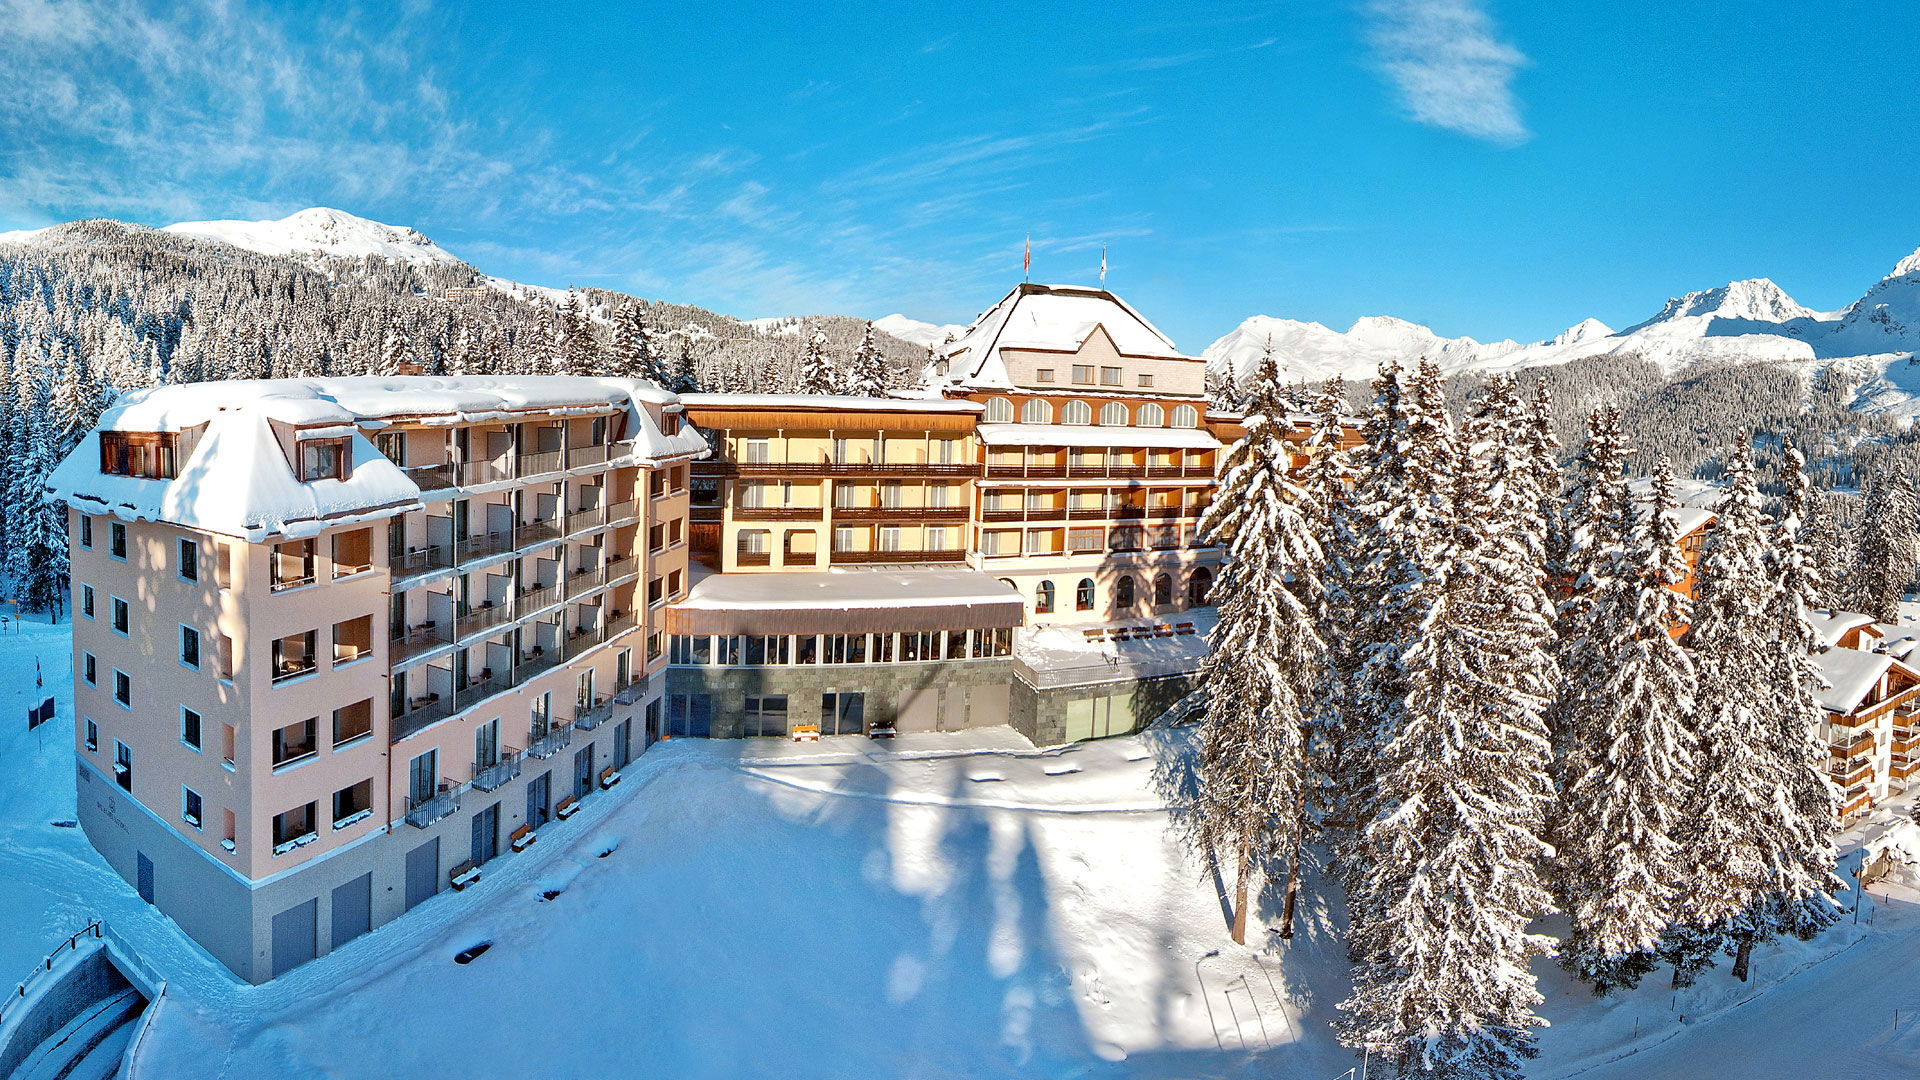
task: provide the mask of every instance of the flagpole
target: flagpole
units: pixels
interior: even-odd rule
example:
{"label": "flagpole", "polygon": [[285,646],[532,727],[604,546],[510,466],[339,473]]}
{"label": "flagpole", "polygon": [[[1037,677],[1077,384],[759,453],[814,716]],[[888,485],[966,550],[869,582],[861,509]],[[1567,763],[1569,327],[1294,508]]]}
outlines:
{"label": "flagpole", "polygon": [[1102,257],[1100,267],[1100,282],[1101,288],[1104,292],[1107,272],[1107,258],[1105,245],[1103,245],[1102,252]]}
{"label": "flagpole", "polygon": [[1031,252],[1031,246],[1030,233],[1025,238],[1025,245],[1023,251],[1023,282],[1030,282]]}

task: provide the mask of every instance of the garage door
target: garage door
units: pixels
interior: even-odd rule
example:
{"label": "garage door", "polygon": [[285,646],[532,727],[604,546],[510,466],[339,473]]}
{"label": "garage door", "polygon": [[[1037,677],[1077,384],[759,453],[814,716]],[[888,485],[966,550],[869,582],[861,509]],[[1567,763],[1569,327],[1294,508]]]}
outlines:
{"label": "garage door", "polygon": [[273,916],[272,927],[273,955],[273,973],[276,977],[314,958],[316,953],[317,899],[312,899]]}
{"label": "garage door", "polygon": [[439,841],[436,837],[408,852],[406,863],[406,908],[409,910],[437,894],[439,883]]}
{"label": "garage door", "polygon": [[371,873],[367,873],[333,889],[331,901],[331,923],[332,931],[330,948],[337,949],[347,942],[371,929]]}
{"label": "garage door", "polygon": [[938,713],[939,693],[938,689],[910,689],[901,691],[899,709],[896,721],[896,731],[901,732],[922,732],[934,730]]}

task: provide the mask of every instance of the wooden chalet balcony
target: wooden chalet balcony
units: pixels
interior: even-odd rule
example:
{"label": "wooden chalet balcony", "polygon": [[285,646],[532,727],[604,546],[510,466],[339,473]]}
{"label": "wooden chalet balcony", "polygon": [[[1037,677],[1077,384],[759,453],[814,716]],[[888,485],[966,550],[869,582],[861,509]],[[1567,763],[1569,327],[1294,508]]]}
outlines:
{"label": "wooden chalet balcony", "polygon": [[1064,465],[1041,463],[1028,464],[1013,463],[988,464],[985,468],[985,475],[990,478],[1033,479],[1055,479],[1066,478],[1068,468]]}
{"label": "wooden chalet balcony", "polygon": [[821,521],[823,512],[822,507],[745,507],[735,506],[733,516],[736,521],[766,522],[771,521]]}
{"label": "wooden chalet balcony", "polygon": [[904,549],[892,551],[832,551],[831,559],[832,564],[950,563],[964,561],[966,552],[962,549]]}
{"label": "wooden chalet balcony", "polygon": [[967,520],[970,512],[967,506],[935,507],[835,507],[832,512],[834,521],[840,523],[882,522],[890,523],[935,522],[963,522]]}
{"label": "wooden chalet balcony", "polygon": [[1840,787],[1850,789],[1870,781],[1874,773],[1873,762],[1869,761],[1850,768],[1829,768],[1829,776]]}
{"label": "wooden chalet balcony", "polygon": [[697,463],[694,475],[705,477],[741,476],[746,477],[975,477],[981,476],[982,468],[978,463],[896,463],[890,462],[856,463],[816,462],[746,463],[729,461]]}
{"label": "wooden chalet balcony", "polygon": [[1844,798],[1843,804],[1838,815],[1843,819],[1870,808],[1872,804],[1871,794],[1864,792],[1856,794],[1850,792]]}
{"label": "wooden chalet balcony", "polygon": [[759,552],[739,551],[736,555],[736,566],[769,566],[771,562],[771,552]]}
{"label": "wooden chalet balcony", "polygon": [[1829,744],[1830,756],[1839,759],[1847,759],[1863,753],[1870,752],[1874,746],[1874,736],[1869,733],[1852,739],[1846,744]]}

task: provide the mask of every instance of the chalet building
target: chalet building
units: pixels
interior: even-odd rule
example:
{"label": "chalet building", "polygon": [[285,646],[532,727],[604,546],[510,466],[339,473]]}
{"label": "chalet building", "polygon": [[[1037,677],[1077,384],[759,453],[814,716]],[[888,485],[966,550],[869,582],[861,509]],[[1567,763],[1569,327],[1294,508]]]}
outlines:
{"label": "chalet building", "polygon": [[1841,822],[1851,821],[1894,794],[1903,792],[1914,769],[1914,713],[1920,709],[1920,671],[1888,654],[1835,645],[1820,652],[1814,658],[1830,687],[1819,694],[1825,714],[1818,734],[1828,750],[1828,775],[1841,793]]}
{"label": "chalet building", "polygon": [[666,604],[687,592],[689,461],[707,451],[670,396],[644,384],[599,378],[469,378],[217,382],[146,390],[124,397],[51,476],[51,491],[70,505],[79,823],[104,859],[222,963],[259,983],[393,918],[447,886],[467,884],[484,864],[607,785],[661,725]]}

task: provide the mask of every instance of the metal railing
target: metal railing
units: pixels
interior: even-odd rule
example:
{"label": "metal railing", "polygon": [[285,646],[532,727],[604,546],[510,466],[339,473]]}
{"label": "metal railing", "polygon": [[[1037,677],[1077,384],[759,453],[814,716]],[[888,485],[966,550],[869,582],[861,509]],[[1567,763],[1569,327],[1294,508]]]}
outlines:
{"label": "metal railing", "polygon": [[474,762],[472,787],[478,790],[490,792],[495,791],[519,775],[521,771],[521,751],[506,747],[495,762],[489,765]]}
{"label": "metal railing", "polygon": [[527,755],[541,760],[550,759],[572,743],[573,726],[565,723],[550,728],[545,734],[535,737],[531,731]]}
{"label": "metal railing", "polygon": [[458,811],[460,806],[460,797],[464,786],[443,778],[438,792],[433,796],[424,800],[409,799],[409,808],[405,816],[406,823],[417,828],[425,829]]}
{"label": "metal railing", "polygon": [[614,702],[612,698],[605,698],[584,709],[580,709],[577,704],[573,726],[582,730],[593,730],[609,719],[612,713]]}

